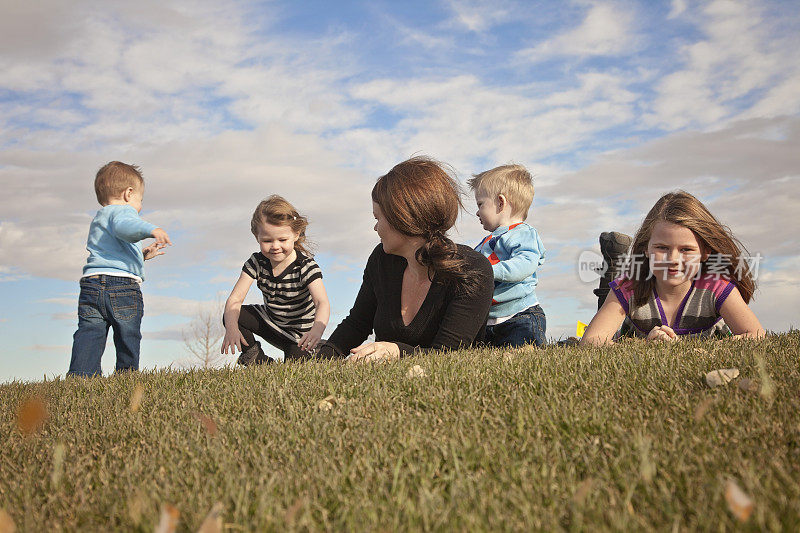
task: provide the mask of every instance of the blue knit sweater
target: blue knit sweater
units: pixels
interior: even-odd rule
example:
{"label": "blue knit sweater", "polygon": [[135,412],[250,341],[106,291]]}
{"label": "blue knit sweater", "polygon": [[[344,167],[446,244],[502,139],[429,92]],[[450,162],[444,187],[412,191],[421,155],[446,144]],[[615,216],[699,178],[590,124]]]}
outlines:
{"label": "blue knit sweater", "polygon": [[537,269],[544,263],[546,250],[536,229],[524,222],[507,226],[501,226],[484,239],[475,249],[487,257],[492,264],[494,274],[495,286],[492,305],[489,315],[490,319],[512,316],[539,303],[535,289],[538,283]]}
{"label": "blue knit sweater", "polygon": [[89,256],[83,270],[83,277],[98,274],[135,275],[144,281],[143,268],[144,257],[138,241],[152,236],[152,231],[158,227],[141,219],[136,209],[129,205],[108,205],[101,208],[95,216],[90,226],[87,247]]}

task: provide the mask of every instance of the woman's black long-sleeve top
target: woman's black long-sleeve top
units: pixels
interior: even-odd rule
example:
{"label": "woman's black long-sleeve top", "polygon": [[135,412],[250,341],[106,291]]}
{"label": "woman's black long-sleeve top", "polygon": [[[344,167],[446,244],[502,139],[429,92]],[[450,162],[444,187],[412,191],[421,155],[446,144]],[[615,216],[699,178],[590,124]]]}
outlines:
{"label": "woman's black long-sleeve top", "polygon": [[[493,271],[489,262],[483,255],[464,245],[458,245],[458,252],[465,261],[465,267],[470,279],[466,282],[451,281],[445,282],[435,275],[428,293],[414,319],[406,327],[401,316],[401,293],[403,276],[407,263],[404,257],[385,253],[380,243],[373,251],[364,270],[363,281],[355,302],[349,314],[339,325],[328,340],[344,354],[349,353],[350,349],[359,346],[374,330],[375,340],[397,343],[403,356],[419,349],[455,349],[472,345],[477,340],[482,340],[494,289]],[[465,283],[472,283],[473,290],[467,292]]]}

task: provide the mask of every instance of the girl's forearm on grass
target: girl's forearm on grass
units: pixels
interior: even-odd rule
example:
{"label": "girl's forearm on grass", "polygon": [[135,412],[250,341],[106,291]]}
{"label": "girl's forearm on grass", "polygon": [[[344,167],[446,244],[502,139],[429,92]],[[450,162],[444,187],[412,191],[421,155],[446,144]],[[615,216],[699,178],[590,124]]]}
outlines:
{"label": "girl's forearm on grass", "polygon": [[762,329],[759,329],[754,331],[748,331],[735,335],[734,334],[734,338],[739,339],[744,339],[742,338],[751,339],[760,339],[766,337],[766,330]]}
{"label": "girl's forearm on grass", "polygon": [[605,338],[595,335],[588,336],[584,334],[581,339],[579,345],[590,345],[601,346],[615,344],[615,342],[612,337],[613,335]]}

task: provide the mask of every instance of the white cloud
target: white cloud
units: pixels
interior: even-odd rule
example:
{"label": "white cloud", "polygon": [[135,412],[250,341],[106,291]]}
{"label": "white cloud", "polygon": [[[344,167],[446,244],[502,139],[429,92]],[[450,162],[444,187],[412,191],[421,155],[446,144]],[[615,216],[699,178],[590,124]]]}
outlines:
{"label": "white cloud", "polygon": [[[140,10],[124,4],[104,4],[101,10],[89,3],[76,4],[63,21],[64,25],[28,56],[11,47],[0,53],[0,67],[4,72],[2,88],[26,92],[33,103],[0,103],[0,119],[5,123],[35,122],[46,126],[52,141],[62,146],[104,143],[107,147],[128,148],[147,142],[156,144],[169,140],[213,135],[228,128],[231,122],[255,128],[277,122],[289,129],[318,132],[324,129],[345,127],[361,119],[361,113],[343,100],[335,86],[352,74],[340,47],[348,41],[335,35],[299,43],[277,38],[255,41],[255,22],[242,13],[209,3],[186,6],[173,3],[168,6],[151,5]],[[56,26],[57,9],[50,13],[39,13],[43,27]],[[0,137],[8,142],[27,135],[24,129]],[[30,146],[42,146],[42,135],[37,133]],[[23,21],[35,14],[11,13]],[[59,95],[72,95],[69,100],[58,103]],[[71,125],[75,128],[57,129],[61,125]]]}
{"label": "white cloud", "polygon": [[687,9],[686,0],[672,0],[671,5],[670,11],[668,15],[668,19],[673,19],[678,17],[684,13]]}
{"label": "white cloud", "polygon": [[[730,120],[796,113],[800,108],[800,98],[796,90],[800,83],[800,65],[796,60],[796,33],[785,35],[777,30],[777,23],[764,17],[764,6],[758,3],[726,0],[715,0],[692,12],[692,17],[705,38],[685,45],[680,51],[680,67],[664,77],[657,86],[657,95],[647,122],[652,125],[673,130],[690,126],[703,127],[721,127]],[[747,105],[747,99],[752,99],[754,103]]]}
{"label": "white cloud", "polygon": [[507,21],[517,16],[522,6],[516,2],[498,1],[489,3],[478,0],[448,0],[447,4],[453,13],[451,24],[456,27],[461,27],[471,32],[479,33],[487,31],[497,24]]}
{"label": "white cloud", "polygon": [[737,118],[743,119],[747,118],[770,117],[778,116],[786,114],[796,114],[800,113],[800,68],[783,81],[777,83],[774,87],[770,87],[766,89],[765,94],[754,106],[741,113]]}
{"label": "white cloud", "polygon": [[[355,98],[385,106],[404,117],[388,135],[385,131],[363,130],[344,134],[337,145],[341,151],[358,149],[364,166],[378,166],[378,160],[367,160],[366,156],[373,153],[385,161],[399,160],[420,151],[432,154],[467,172],[476,171],[472,166],[477,159],[488,158],[495,161],[515,160],[533,162],[539,158],[573,150],[602,131],[628,122],[634,118],[635,94],[627,89],[625,75],[590,72],[577,76],[575,83],[558,91],[546,90],[544,86],[532,85],[493,87],[485,85],[476,76],[466,75],[443,79],[391,80],[376,80],[353,87],[352,93]],[[374,147],[363,150],[364,145],[353,145],[357,139]],[[374,135],[371,142],[367,137]]]}
{"label": "white cloud", "polygon": [[[545,197],[570,199],[573,195],[564,191],[580,191],[586,205],[568,217],[574,235],[582,235],[584,240],[594,238],[594,234],[611,228],[632,233],[646,212],[662,193],[679,188],[685,189],[706,201],[713,213],[730,226],[751,251],[762,251],[765,255],[784,256],[792,251],[791,232],[784,230],[787,221],[797,220],[796,214],[800,209],[800,153],[795,149],[800,141],[800,117],[779,117],[738,122],[722,130],[705,133],[693,132],[673,135],[632,149],[603,156],[594,164],[574,173],[563,176],[561,183],[539,187]],[[619,220],[616,227],[608,226],[612,221],[609,216],[601,217],[602,224],[595,221],[601,207],[611,211]],[[557,232],[571,231],[560,226],[552,228]],[[777,139],[773,134],[776,130],[782,133]]]}
{"label": "white cloud", "polygon": [[151,294],[145,289],[143,295],[145,303],[146,313],[147,317],[166,315],[186,317],[192,319],[204,312],[218,310],[221,318],[221,303],[212,301],[204,301],[157,294]]}
{"label": "white cloud", "polygon": [[30,346],[25,347],[25,349],[33,351],[42,352],[67,352],[71,349],[71,345],[49,345],[35,344]]}
{"label": "white cloud", "polygon": [[146,330],[142,332],[142,338],[148,341],[153,341],[157,340],[162,341],[172,341],[183,342],[185,337],[184,331],[188,328],[189,324],[187,323],[182,325],[153,331],[153,330],[148,331]]}
{"label": "white cloud", "polygon": [[634,52],[632,46],[634,41],[633,25],[634,17],[630,7],[623,7],[610,3],[594,3],[589,9],[582,23],[578,26],[532,47],[518,51],[517,56],[528,61],[537,62],[560,56],[579,56],[583,57],[600,56],[613,56],[623,54],[630,54]]}
{"label": "white cloud", "polygon": [[796,272],[796,266],[800,260],[800,256],[796,256],[786,262],[786,268],[776,272],[766,272],[759,276],[758,287],[750,306],[764,327],[769,330],[778,332],[787,331],[791,328],[800,329],[800,276]]}

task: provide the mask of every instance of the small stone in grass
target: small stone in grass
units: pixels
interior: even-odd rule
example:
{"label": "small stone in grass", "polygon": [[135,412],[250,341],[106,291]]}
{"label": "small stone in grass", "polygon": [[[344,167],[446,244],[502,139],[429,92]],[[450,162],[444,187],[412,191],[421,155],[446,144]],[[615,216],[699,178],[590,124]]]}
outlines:
{"label": "small stone in grass", "polygon": [[713,388],[719,386],[727,384],[734,379],[739,376],[739,368],[730,368],[728,369],[720,369],[712,371],[706,374],[705,379],[708,386]]}
{"label": "small stone in grass", "polygon": [[754,506],[753,502],[750,498],[734,481],[729,479],[726,483],[725,492],[725,499],[732,514],[741,522],[746,522],[752,513]]}
{"label": "small stone in grass", "polygon": [[407,375],[412,378],[419,377],[424,377],[427,375],[424,369],[419,365],[415,365],[409,369]]}

